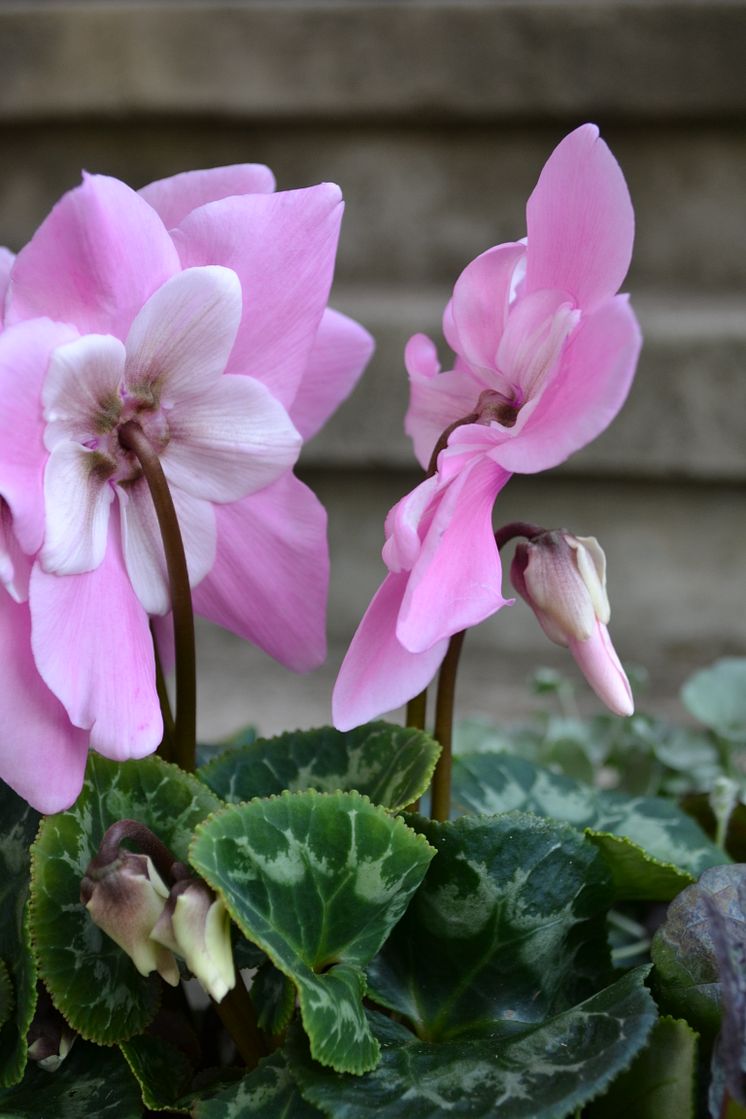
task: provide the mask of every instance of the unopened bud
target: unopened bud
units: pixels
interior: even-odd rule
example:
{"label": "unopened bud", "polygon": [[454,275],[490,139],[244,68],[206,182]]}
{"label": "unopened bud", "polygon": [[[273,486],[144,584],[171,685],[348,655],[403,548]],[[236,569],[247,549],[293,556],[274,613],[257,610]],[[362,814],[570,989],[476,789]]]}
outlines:
{"label": "unopened bud", "polygon": [[603,551],[594,537],[578,537],[561,530],[542,533],[517,546],[511,570],[511,581],[515,589],[530,604],[549,640],[569,648],[589,683],[601,700],[617,715],[632,715],[634,708],[630,685],[608,635],[607,624],[611,615],[606,589],[606,563]]}
{"label": "unopened bud", "polygon": [[69,1053],[77,1035],[54,1005],[46,989],[39,983],[37,1006],[27,1037],[28,1056],[47,1072],[56,1072]]}
{"label": "unopened bud", "polygon": [[179,982],[178,966],[171,952],[150,938],[150,933],[163,911],[169,892],[148,855],[135,853],[122,848],[112,860],[101,865],[98,858],[92,861],[81,883],[81,902],[85,904],[93,921],[131,957],[138,971],[144,976],[156,971],[171,985],[176,986]]}
{"label": "unopened bud", "polygon": [[184,958],[188,968],[201,983],[216,1002],[220,1002],[237,981],[231,946],[230,919],[224,904],[201,879],[189,878],[176,883],[157,923],[151,933],[152,940]]}

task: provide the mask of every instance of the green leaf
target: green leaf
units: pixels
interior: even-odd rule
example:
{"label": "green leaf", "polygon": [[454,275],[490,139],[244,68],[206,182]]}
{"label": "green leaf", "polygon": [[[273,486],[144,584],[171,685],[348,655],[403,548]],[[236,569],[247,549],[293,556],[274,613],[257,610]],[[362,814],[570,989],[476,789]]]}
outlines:
{"label": "green leaf", "polygon": [[341,732],[329,727],[287,733],[272,739],[261,739],[239,751],[233,750],[200,769],[199,775],[217,794],[230,803],[279,794],[285,790],[300,792],[310,789],[326,792],[355,790],[368,796],[370,800],[393,811],[398,811],[415,801],[428,787],[440,750],[436,742],[422,731],[376,721],[348,732]]}
{"label": "green leaf", "polygon": [[457,1119],[563,1119],[601,1092],[630,1063],[644,1045],[656,1016],[655,1004],[643,984],[645,969],[636,969],[585,1002],[525,1031],[501,1038],[480,1037],[435,1043],[419,1040],[404,1027],[378,1014],[370,1014],[371,1025],[381,1044],[382,1056],[378,1068],[361,1079],[332,1073],[311,1061],[302,1033],[293,1029],[288,1046],[291,1069],[305,1097],[335,1119],[431,1119],[442,1114]]}
{"label": "green leaf", "polygon": [[579,829],[586,829],[601,848],[612,870],[617,897],[621,899],[670,900],[705,869],[728,861],[728,856],[708,838],[696,822],[669,800],[657,797],[632,797],[619,793],[599,790],[537,766],[524,759],[506,755],[478,754],[454,759],[454,804],[462,811],[490,814],[518,809],[569,823]]}
{"label": "green leaf", "polygon": [[11,997],[15,1005],[4,1018],[0,1031],[0,1088],[17,1083],[23,1075],[28,1053],[26,1037],[36,1007],[36,967],[31,948],[28,926],[28,899],[30,868],[29,848],[37,831],[40,819],[39,814],[5,784],[0,782],[0,925],[0,958],[4,962],[12,988]]}
{"label": "green leaf", "polygon": [[725,737],[746,740],[746,658],[725,658],[716,662],[710,667],[695,673],[682,688],[681,697],[686,708],[701,722]]}
{"label": "green leaf", "polygon": [[165,1109],[189,1112],[189,1106],[179,1107],[179,1102],[189,1089],[192,1076],[192,1067],[184,1053],[165,1038],[143,1033],[120,1044],[121,1051],[140,1087],[144,1106],[154,1110]]}
{"label": "green leaf", "polygon": [[256,729],[252,726],[245,726],[227,737],[215,743],[197,743],[197,767],[202,767],[216,759],[218,755],[223,755],[230,751],[245,747],[253,743],[257,738]]}
{"label": "green leaf", "polygon": [[193,1113],[194,1119],[320,1119],[321,1112],[301,1096],[282,1051],[279,1051],[262,1061],[256,1070],[209,1099],[196,1102]]}
{"label": "green leaf", "polygon": [[323,794],[309,791],[228,807],[199,827],[190,851],[190,862],[223,897],[228,909],[246,936],[256,942],[298,989],[303,1020],[316,1059],[341,1070],[359,1073],[374,1066],[378,1048],[368,1029],[361,1005],[365,986],[362,971],[401,916],[425,872],[433,852],[424,839],[358,793]]}
{"label": "green leaf", "polygon": [[194,827],[222,803],[197,779],[155,757],[118,764],[91,753],[82,792],[72,809],[44,820],[32,852],[31,926],[40,972],[58,1009],[82,1036],[106,1044],[121,1042],[141,1032],[154,1016],[158,1008],[160,980],[156,975],[142,977],[127,954],[93,923],[79,898],[80,882],[109,825],[126,817],[145,823],[180,859],[185,860]]}
{"label": "green leaf", "polygon": [[295,1005],[295,987],[288,977],[276,968],[270,960],[266,960],[255,975],[251,988],[251,998],[257,1011],[257,1019],[260,1029],[270,1036],[276,1036],[286,1028],[291,1018]]}
{"label": "green leaf", "polygon": [[443,1042],[463,1035],[513,1033],[548,1018],[593,994],[612,977],[605,920],[612,896],[609,872],[601,856],[582,835],[570,827],[512,812],[498,817],[464,817],[452,823],[440,824],[414,816],[410,821],[437,851],[425,879],[403,917],[368,970],[370,996],[406,1018],[421,1039]]}
{"label": "green leaf", "polygon": [[4,961],[0,960],[0,1026],[2,1026],[9,1018],[14,1008],[15,1002],[13,987],[7,967]]}
{"label": "green leaf", "polygon": [[664,1017],[659,1020],[654,1027],[648,1043],[629,1068],[614,1081],[608,1093],[589,1106],[586,1119],[661,1119],[695,1119],[696,1111],[695,1093],[696,1081],[697,1035],[685,1021]]}
{"label": "green leaf", "polygon": [[58,1071],[49,1074],[31,1063],[22,1082],[14,1088],[0,1092],[0,1114],[3,1119],[126,1119],[141,1119],[143,1111],[137,1084],[118,1051],[97,1047],[78,1040]]}
{"label": "green leaf", "polygon": [[746,880],[746,867],[738,864],[713,868],[704,873],[697,884],[686,888],[669,906],[666,920],[656,933],[651,946],[651,954],[655,968],[653,975],[654,988],[661,1004],[672,1013],[685,1018],[709,1040],[716,1034],[721,1022],[721,986],[718,974],[717,954],[708,899],[714,902],[731,928],[734,941],[742,941],[746,935],[746,916],[740,901],[740,893]]}

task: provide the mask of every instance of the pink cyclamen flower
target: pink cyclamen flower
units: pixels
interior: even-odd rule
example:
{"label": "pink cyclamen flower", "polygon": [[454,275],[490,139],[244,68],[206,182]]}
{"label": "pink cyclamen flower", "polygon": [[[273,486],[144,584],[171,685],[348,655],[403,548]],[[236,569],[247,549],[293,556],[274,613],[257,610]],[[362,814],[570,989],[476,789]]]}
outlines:
{"label": "pink cyclamen flower", "polygon": [[491,526],[494,500],[514,472],[531,473],[555,466],[600,434],[620,410],[631,384],[640,348],[639,328],[626,296],[616,294],[629,267],[634,233],[633,210],[622,172],[594,125],[586,124],[567,136],[552,153],[527,204],[527,239],[490,248],[469,264],[458,279],[443,318],[444,335],[456,357],[451,370],[441,373],[433,343],[421,333],[410,340],[404,353],[412,391],[405,425],[423,469],[436,451],[436,470],[392,509],[387,520],[383,558],[390,571],[363,618],[340,671],[333,698],[334,724],[346,730],[406,701],[428,685],[444,656],[450,636],[481,621],[504,605],[500,563]]}
{"label": "pink cyclamen flower", "polygon": [[160,455],[180,521],[197,612],[242,635],[294,670],[305,671],[324,660],[328,560],[325,512],[316,498],[291,472],[303,439],[312,436],[353,386],[373,349],[369,336],[358,324],[326,307],[343,207],[339,189],[331,184],[275,194],[272,174],[260,165],[242,165],[177,175],[135,192],[115,178],[85,175],[81,186],[65,195],[16,259],[0,253],[0,288],[6,289],[0,345],[0,579],[0,646],[6,668],[0,685],[6,718],[0,741],[0,775],[37,808],[50,812],[70,805],[80,789],[88,746],[113,759],[143,756],[156,748],[162,735],[150,627],[170,609],[164,556],[147,487],[135,460],[119,444],[118,429],[136,418]]}
{"label": "pink cyclamen flower", "polygon": [[562,531],[549,531],[517,546],[511,568],[511,583],[532,608],[548,639],[569,649],[594,691],[613,713],[624,716],[633,715],[634,705],[629,682],[609,637],[607,626],[610,618],[610,606],[606,589],[606,560],[603,550],[594,537],[578,537]]}

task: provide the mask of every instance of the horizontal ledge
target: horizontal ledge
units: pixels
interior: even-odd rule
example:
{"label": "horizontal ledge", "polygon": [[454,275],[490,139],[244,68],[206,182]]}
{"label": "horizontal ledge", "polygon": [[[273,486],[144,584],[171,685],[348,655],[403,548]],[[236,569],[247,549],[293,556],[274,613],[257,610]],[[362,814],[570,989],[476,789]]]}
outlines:
{"label": "horizontal ledge", "polygon": [[305,118],[350,119],[528,120],[592,115],[627,119],[743,117],[746,104],[746,69],[743,65],[743,43],[746,38],[746,4],[741,0],[504,0],[487,3],[318,3],[175,3],[153,0],[147,3],[25,3],[0,6],[0,40],[3,44],[3,67],[0,76],[0,122],[161,113],[181,117],[197,114],[273,120]]}

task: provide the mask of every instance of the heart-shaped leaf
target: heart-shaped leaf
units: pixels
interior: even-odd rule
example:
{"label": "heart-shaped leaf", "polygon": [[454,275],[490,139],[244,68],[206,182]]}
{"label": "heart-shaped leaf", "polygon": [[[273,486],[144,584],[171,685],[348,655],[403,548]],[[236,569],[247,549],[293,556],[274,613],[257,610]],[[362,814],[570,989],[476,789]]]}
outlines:
{"label": "heart-shaped leaf", "polygon": [[295,1007],[295,987],[289,978],[275,967],[270,960],[266,960],[255,975],[251,988],[251,998],[257,1011],[257,1021],[260,1029],[270,1036],[277,1036],[287,1027]]}
{"label": "heart-shaped leaf", "polygon": [[197,779],[155,757],[118,764],[91,753],[82,792],[71,810],[44,819],[32,851],[31,928],[41,974],[58,1009],[82,1036],[106,1044],[123,1041],[141,1032],[154,1016],[158,1007],[160,979],[156,976],[141,977],[129,956],[94,924],[80,900],[80,882],[107,829],[114,822],[128,817],[147,825],[178,858],[185,860],[194,827],[222,803]]}
{"label": "heart-shaped leaf", "polygon": [[701,722],[723,736],[746,741],[746,658],[723,658],[711,666],[696,673],[686,682],[681,693],[682,701],[690,712]]}
{"label": "heart-shaped leaf", "polygon": [[189,1106],[180,1107],[179,1102],[189,1090],[193,1069],[183,1052],[165,1038],[146,1034],[140,1034],[121,1044],[120,1049],[140,1087],[143,1101],[146,1107],[155,1110],[164,1109],[188,1112]]}
{"label": "heart-shaped leaf", "polygon": [[365,983],[362,968],[374,955],[404,911],[433,854],[426,840],[358,793],[324,794],[308,791],[227,807],[198,828],[190,853],[191,863],[223,897],[228,909],[246,936],[256,942],[298,989],[302,1017],[316,1059],[341,1070],[359,1073],[375,1065],[378,1048],[368,1029],[362,1006]]}
{"label": "heart-shaped leaf", "polygon": [[118,1050],[97,1047],[78,1040],[58,1071],[49,1073],[30,1063],[22,1082],[13,1088],[0,1092],[0,1115],[5,1119],[47,1119],[51,1117],[68,1119],[141,1119],[143,1112],[139,1088]]}
{"label": "heart-shaped leaf", "polygon": [[672,801],[661,797],[634,797],[593,788],[535,765],[524,759],[502,754],[475,754],[456,758],[454,762],[454,803],[461,811],[491,814],[517,809],[569,823],[579,829],[587,829],[601,848],[612,870],[617,899],[669,900],[707,868],[727,862],[728,856],[704,834],[701,828]]}
{"label": "heart-shaped leaf", "polygon": [[608,1093],[593,1102],[587,1109],[587,1119],[695,1119],[696,1111],[697,1035],[685,1021],[664,1017],[655,1024],[648,1043],[635,1059],[630,1068],[613,1081]]}
{"label": "heart-shaped leaf", "polygon": [[403,917],[367,971],[371,997],[405,1017],[420,1038],[440,1042],[466,1035],[513,1033],[571,1007],[604,986],[611,976],[605,917],[612,900],[610,876],[603,859],[583,835],[569,827],[514,812],[497,817],[463,817],[452,823],[440,824],[415,816],[410,821],[437,851],[425,879]]}
{"label": "heart-shaped leaf", "polygon": [[302,1031],[292,1030],[288,1045],[290,1067],[304,1096],[333,1119],[433,1119],[441,1114],[460,1119],[564,1119],[606,1088],[643,1047],[656,1017],[655,1004],[643,984],[645,969],[637,969],[576,1007],[510,1036],[465,1038],[438,1043],[419,1040],[403,1026],[379,1014],[370,1013],[371,1025],[381,1045],[381,1060],[376,1070],[358,1078],[332,1073],[312,1061]]}
{"label": "heart-shaped leaf", "polygon": [[343,733],[330,727],[287,733],[272,739],[261,739],[241,750],[232,750],[199,769],[199,776],[223,799],[232,803],[279,794],[286,790],[298,792],[310,789],[326,792],[355,790],[366,795],[375,803],[396,812],[415,801],[428,787],[440,750],[437,742],[421,731],[382,722],[375,722]]}
{"label": "heart-shaped leaf", "polygon": [[256,1070],[217,1094],[196,1103],[193,1111],[194,1119],[320,1119],[323,1113],[301,1096],[282,1051],[278,1051],[270,1057],[262,1061]]}
{"label": "heart-shaped leaf", "polygon": [[29,849],[39,825],[40,815],[6,785],[0,781],[0,957],[7,969],[6,975],[11,987],[6,1004],[7,1013],[0,1028],[0,1086],[11,1086],[23,1077],[28,1051],[26,1036],[33,1017],[36,1003],[36,967],[31,948],[28,927],[28,900],[30,869]]}

